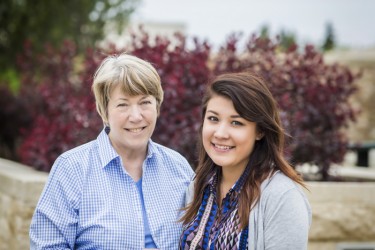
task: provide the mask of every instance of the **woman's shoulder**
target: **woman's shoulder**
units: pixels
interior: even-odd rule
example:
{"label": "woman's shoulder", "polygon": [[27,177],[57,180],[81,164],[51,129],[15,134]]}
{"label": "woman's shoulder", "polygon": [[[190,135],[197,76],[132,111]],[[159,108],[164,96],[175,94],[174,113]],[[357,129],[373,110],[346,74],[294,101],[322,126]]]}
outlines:
{"label": "woman's shoulder", "polygon": [[96,141],[91,141],[75,147],[66,151],[60,155],[60,157],[65,158],[73,158],[78,156],[83,155],[87,153],[87,151],[91,151],[95,146],[96,148],[96,143],[93,143]]}
{"label": "woman's shoulder", "polygon": [[299,184],[294,181],[280,171],[276,171],[274,174],[264,181],[261,185],[262,196],[279,196],[279,197],[288,192],[292,190],[295,190],[304,195]]}
{"label": "woman's shoulder", "polygon": [[188,163],[185,157],[178,152],[170,148],[152,141],[150,143],[151,147],[151,152],[158,155],[162,158],[166,160],[170,160],[177,161],[181,163],[186,164]]}
{"label": "woman's shoulder", "polygon": [[[62,166],[67,169],[73,170],[79,170],[81,171],[87,168],[87,166],[92,165],[93,156],[97,157],[98,156],[98,152],[97,145],[94,140],[89,142],[81,145],[80,145],[65,152],[58,156],[54,163],[52,168],[56,168],[58,166]],[[59,167],[60,169],[63,167]]]}
{"label": "woman's shoulder", "polygon": [[153,155],[152,159],[156,162],[157,165],[162,166],[164,167],[162,168],[168,169],[172,172],[179,175],[181,174],[185,176],[185,174],[190,181],[193,174],[193,172],[192,168],[186,158],[178,152],[172,149],[157,143],[151,141],[150,145],[151,145],[150,149],[150,153],[154,154]]}
{"label": "woman's shoulder", "polygon": [[299,184],[294,181],[280,171],[278,171],[269,178],[262,183],[260,202],[260,206],[265,213],[273,213],[277,210],[280,211],[294,211],[302,216],[307,216],[308,222],[310,226],[312,219],[312,214],[311,207],[306,195]]}

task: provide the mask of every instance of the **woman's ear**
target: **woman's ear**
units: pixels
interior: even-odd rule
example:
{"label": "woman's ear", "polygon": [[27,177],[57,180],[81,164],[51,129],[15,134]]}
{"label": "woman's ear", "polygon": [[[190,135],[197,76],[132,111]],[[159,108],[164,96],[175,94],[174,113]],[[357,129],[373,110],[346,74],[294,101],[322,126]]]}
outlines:
{"label": "woman's ear", "polygon": [[261,140],[263,138],[264,134],[263,132],[258,132],[256,138],[256,140]]}

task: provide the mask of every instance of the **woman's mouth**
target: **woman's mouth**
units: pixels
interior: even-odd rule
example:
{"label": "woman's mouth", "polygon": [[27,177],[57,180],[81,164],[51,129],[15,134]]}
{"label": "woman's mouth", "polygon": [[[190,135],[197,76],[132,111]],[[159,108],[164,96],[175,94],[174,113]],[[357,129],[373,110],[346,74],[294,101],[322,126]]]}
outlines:
{"label": "woman's mouth", "polygon": [[143,130],[145,127],[140,127],[142,128],[138,128],[126,129],[126,130],[132,133],[137,133]]}
{"label": "woman's mouth", "polygon": [[220,151],[227,151],[234,148],[234,146],[221,145],[217,144],[211,143],[215,149],[219,150]]}

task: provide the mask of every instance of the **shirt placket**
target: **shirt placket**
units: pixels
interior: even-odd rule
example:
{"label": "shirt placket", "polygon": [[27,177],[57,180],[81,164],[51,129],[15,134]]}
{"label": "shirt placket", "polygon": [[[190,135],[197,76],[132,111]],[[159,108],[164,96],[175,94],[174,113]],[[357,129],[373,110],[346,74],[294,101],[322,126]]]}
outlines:
{"label": "shirt placket", "polygon": [[147,183],[148,179],[153,180],[154,178],[152,171],[147,171],[147,162],[151,156],[152,155],[148,155],[148,156],[144,163],[143,164],[143,182],[142,184],[144,188],[141,189],[143,190],[144,204],[148,221],[149,229],[152,236],[152,238],[155,244],[158,248],[161,248],[160,243],[162,240],[159,241],[155,234],[155,230],[153,216],[151,213],[152,210],[149,209],[150,206],[153,207],[153,203],[149,204],[149,198],[148,198],[150,195],[153,196],[157,195],[159,193],[155,189],[151,189],[153,193],[149,193],[150,190],[146,187],[150,186],[150,183]]}
{"label": "shirt placket", "polygon": [[222,225],[227,219],[230,215],[235,207],[233,194],[234,195],[236,195],[236,193],[231,189],[222,202],[222,206],[218,208],[216,215],[215,221],[210,235],[214,236],[210,239],[210,242],[211,248],[214,247],[216,241],[222,227]]}
{"label": "shirt placket", "polygon": [[133,204],[133,211],[137,212],[136,213],[135,218],[136,226],[137,230],[135,231],[139,232],[138,237],[139,237],[137,241],[139,244],[140,249],[143,249],[145,245],[144,238],[144,230],[143,223],[142,208],[141,204],[140,195],[141,195],[138,190],[135,182],[132,179],[132,200],[135,201],[131,204]]}

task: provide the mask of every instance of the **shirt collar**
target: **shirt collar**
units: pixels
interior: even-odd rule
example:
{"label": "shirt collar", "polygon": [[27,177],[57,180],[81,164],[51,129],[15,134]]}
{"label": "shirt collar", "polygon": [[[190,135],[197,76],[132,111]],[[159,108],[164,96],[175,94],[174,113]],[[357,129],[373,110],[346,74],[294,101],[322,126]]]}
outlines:
{"label": "shirt collar", "polygon": [[216,193],[216,189],[218,182],[218,174],[219,170],[217,166],[216,170],[210,178],[207,185],[208,185],[211,191],[212,192]]}
{"label": "shirt collar", "polygon": [[251,163],[252,161],[250,160],[247,165],[244,171],[240,177],[235,184],[234,187],[232,187],[235,191],[239,192],[247,179],[249,175],[251,167]]}
{"label": "shirt collar", "polygon": [[[119,159],[119,155],[113,147],[111,143],[108,135],[105,131],[105,129],[103,129],[98,136],[97,139],[99,151],[99,156],[101,161],[101,165],[103,168],[107,166],[111,161],[115,159]],[[148,146],[148,150],[146,158],[147,159],[151,158],[157,151],[155,144],[151,139],[149,139]]]}

